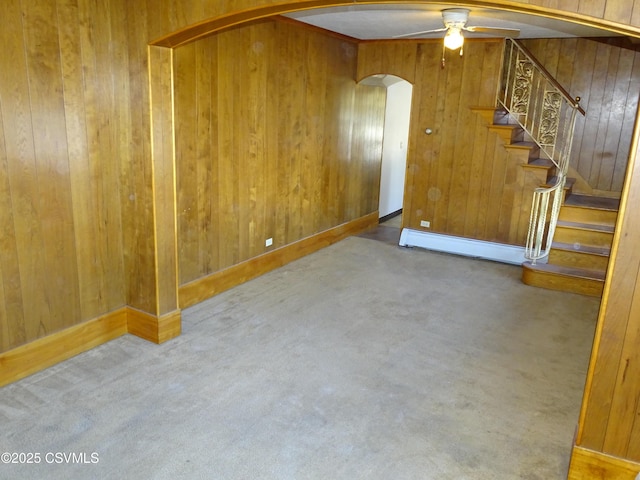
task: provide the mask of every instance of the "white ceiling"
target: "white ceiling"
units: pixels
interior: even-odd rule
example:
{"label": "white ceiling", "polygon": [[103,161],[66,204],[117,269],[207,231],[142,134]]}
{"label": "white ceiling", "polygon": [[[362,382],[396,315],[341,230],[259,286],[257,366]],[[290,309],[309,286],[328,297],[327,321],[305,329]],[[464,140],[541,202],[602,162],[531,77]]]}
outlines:
{"label": "white ceiling", "polygon": [[[307,10],[291,13],[286,16],[321,28],[362,40],[394,38],[394,36],[443,27],[441,11],[452,6],[433,4],[393,4],[391,5],[358,5]],[[477,7],[471,7],[467,26],[481,26],[503,28],[515,28],[521,31],[519,38],[555,38],[578,37],[617,36],[611,32],[569,22],[531,15]],[[414,38],[438,38],[443,36],[443,32],[420,36]],[[491,35],[465,32],[465,37],[487,37]]]}

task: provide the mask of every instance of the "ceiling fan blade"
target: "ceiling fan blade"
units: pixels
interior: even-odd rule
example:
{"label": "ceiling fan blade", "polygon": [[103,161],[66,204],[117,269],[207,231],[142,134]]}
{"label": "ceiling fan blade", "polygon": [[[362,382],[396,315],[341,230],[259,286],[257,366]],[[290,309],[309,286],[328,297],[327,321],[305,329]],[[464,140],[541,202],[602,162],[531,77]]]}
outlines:
{"label": "ceiling fan blade", "polygon": [[518,37],[521,31],[517,29],[503,28],[486,27],[478,26],[471,26],[469,27],[463,27],[463,30],[476,33],[483,33],[494,34],[499,36],[510,37]]}
{"label": "ceiling fan blade", "polygon": [[447,28],[439,28],[441,29],[437,29],[422,31],[405,34],[398,35],[391,37],[395,39],[398,38],[405,38],[417,36],[427,34],[433,33],[442,32],[447,30]]}

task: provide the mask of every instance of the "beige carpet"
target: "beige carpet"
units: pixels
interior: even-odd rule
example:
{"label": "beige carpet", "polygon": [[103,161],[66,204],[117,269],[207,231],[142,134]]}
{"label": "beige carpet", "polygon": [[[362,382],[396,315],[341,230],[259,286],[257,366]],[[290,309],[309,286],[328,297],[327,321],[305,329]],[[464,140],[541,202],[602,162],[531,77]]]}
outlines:
{"label": "beige carpet", "polygon": [[[39,465],[0,465],[0,479],[437,479],[507,479],[549,480],[565,478],[598,306],[594,298],[531,288],[520,283],[518,267],[399,247],[369,238],[352,237],[184,311],[182,336],[159,347],[128,335],[0,390],[2,452],[36,452],[42,456]],[[70,458],[87,463],[68,464]]]}

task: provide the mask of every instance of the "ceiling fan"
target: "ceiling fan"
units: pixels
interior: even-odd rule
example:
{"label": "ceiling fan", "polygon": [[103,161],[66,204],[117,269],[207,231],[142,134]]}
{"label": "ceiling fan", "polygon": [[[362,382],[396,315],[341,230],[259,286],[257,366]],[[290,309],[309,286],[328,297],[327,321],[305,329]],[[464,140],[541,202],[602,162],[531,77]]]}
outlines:
{"label": "ceiling fan", "polygon": [[442,15],[444,28],[433,29],[394,36],[393,38],[405,38],[419,36],[426,34],[441,32],[446,32],[444,39],[444,47],[454,50],[460,48],[460,55],[462,55],[462,48],[464,41],[463,31],[475,33],[487,33],[502,37],[517,37],[520,33],[519,29],[486,27],[480,26],[466,26],[470,11],[471,10],[462,8],[442,9]]}

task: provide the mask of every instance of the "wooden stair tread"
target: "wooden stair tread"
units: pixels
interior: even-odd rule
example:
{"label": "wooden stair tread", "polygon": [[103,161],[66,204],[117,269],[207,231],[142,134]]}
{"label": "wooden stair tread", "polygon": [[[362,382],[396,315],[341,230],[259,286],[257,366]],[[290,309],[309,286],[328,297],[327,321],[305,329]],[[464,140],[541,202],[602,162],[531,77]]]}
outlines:
{"label": "wooden stair tread", "polygon": [[498,124],[494,123],[487,126],[490,132],[498,134],[505,143],[506,145],[510,146],[517,142],[521,141],[524,135],[524,131],[519,125],[513,124]]}
{"label": "wooden stair tread", "polygon": [[576,277],[589,280],[604,281],[605,277],[605,271],[563,266],[546,263],[538,263],[532,266],[531,262],[524,262],[523,267],[528,269],[542,271],[570,277]]}
{"label": "wooden stair tread", "polygon": [[510,148],[530,149],[534,149],[538,148],[537,144],[535,144],[535,142],[522,141],[518,141],[509,145]]}
{"label": "wooden stair tread", "polygon": [[601,232],[608,233],[613,233],[615,228],[609,225],[596,224],[592,224],[558,220],[556,225],[559,227],[572,228],[582,230],[588,230]]}
{"label": "wooden stair tread", "polygon": [[489,125],[489,127],[494,130],[522,130],[522,129],[519,125],[515,124],[497,124],[496,123]]}
{"label": "wooden stair tread", "polygon": [[528,166],[536,167],[541,168],[551,168],[555,167],[555,164],[551,161],[547,159],[541,158],[536,158],[536,159],[529,161]]}
{"label": "wooden stair tread", "polygon": [[610,256],[610,248],[603,247],[599,247],[587,245],[574,243],[573,244],[561,242],[553,242],[551,246],[552,249],[589,254],[591,255],[606,256],[606,257]]}
{"label": "wooden stair tread", "polygon": [[[572,188],[576,181],[576,179],[571,177],[567,177],[565,181],[565,185],[564,189],[567,190],[573,189]],[[550,187],[555,185],[557,181],[558,177],[555,175],[551,177],[550,177],[547,182],[544,186],[546,187]]]}
{"label": "wooden stair tread", "polygon": [[591,195],[573,194],[566,198],[564,204],[570,206],[614,211],[618,211],[619,207],[619,200],[614,198],[590,196]]}

